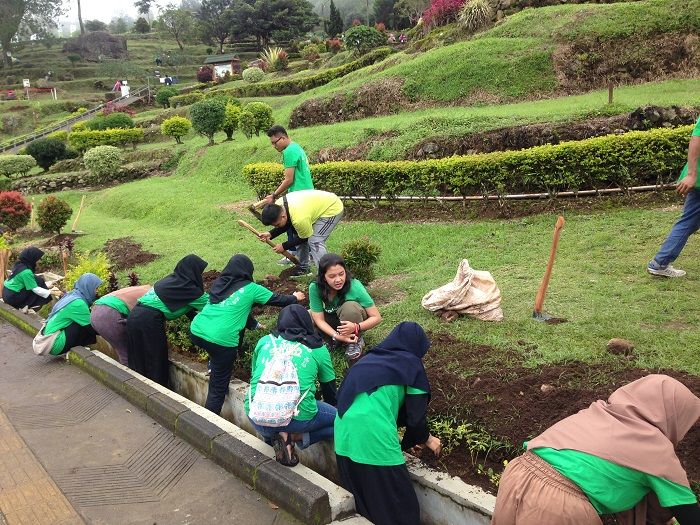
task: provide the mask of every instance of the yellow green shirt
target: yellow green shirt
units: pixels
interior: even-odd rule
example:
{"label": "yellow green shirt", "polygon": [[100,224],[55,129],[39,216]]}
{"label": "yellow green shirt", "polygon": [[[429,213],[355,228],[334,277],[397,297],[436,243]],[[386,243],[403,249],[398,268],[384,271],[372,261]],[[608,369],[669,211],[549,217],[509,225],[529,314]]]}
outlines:
{"label": "yellow green shirt", "polygon": [[31,269],[26,268],[15,275],[4,281],[4,287],[15,292],[20,292],[23,290],[32,290],[38,286],[35,276]]}
{"label": "yellow green shirt", "polygon": [[98,299],[94,303],[94,305],[102,305],[110,307],[116,310],[123,315],[128,317],[129,313],[128,306],[120,299],[114,296],[106,295]]}
{"label": "yellow green shirt", "polygon": [[[333,217],[339,214],[343,211],[343,204],[337,195],[329,192],[318,190],[303,190],[288,193],[286,197],[292,224],[298,235],[303,239],[307,239],[313,235],[313,224],[320,218]],[[283,206],[283,199],[281,198],[276,201],[279,206]]]}
{"label": "yellow green shirt", "polygon": [[66,339],[64,329],[74,322],[82,326],[87,326],[91,324],[90,317],[90,310],[85,300],[79,298],[72,301],[62,308],[53,316],[48,321],[44,330],[44,334],[47,335],[60,331],[51,349],[50,354],[54,355],[58,355],[62,353],[65,347]]}
{"label": "yellow green shirt", "polygon": [[[328,303],[324,302],[316,282],[312,282],[309,287],[309,307],[312,312],[320,313],[325,311],[327,313],[335,313],[342,303],[337,293],[333,300]],[[358,303],[364,308],[368,308],[375,305],[374,301],[366,290],[363,284],[359,280],[352,278],[350,286],[344,298],[343,302],[354,301]]]}
{"label": "yellow green shirt", "polygon": [[178,318],[194,309],[194,310],[201,311],[208,301],[208,294],[204,292],[204,294],[187,305],[180,308],[175,311],[171,311],[161,300],[156,293],[152,286],[149,291],[136,302],[140,304],[154,308],[162,312],[166,320],[173,320]]}

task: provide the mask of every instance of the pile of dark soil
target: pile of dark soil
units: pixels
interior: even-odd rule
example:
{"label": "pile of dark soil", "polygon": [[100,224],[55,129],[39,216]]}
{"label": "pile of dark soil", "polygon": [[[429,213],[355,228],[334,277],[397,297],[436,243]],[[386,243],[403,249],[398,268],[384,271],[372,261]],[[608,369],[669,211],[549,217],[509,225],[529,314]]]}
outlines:
{"label": "pile of dark soil", "polygon": [[[63,234],[56,235],[46,240],[41,246],[48,247],[59,247],[65,244],[68,239],[73,240],[83,234],[75,233],[65,233]],[[45,234],[39,234],[44,236]]]}
{"label": "pile of dark soil", "polygon": [[[432,398],[429,409],[431,417],[452,418],[482,427],[488,434],[509,447],[493,451],[485,463],[481,457],[474,461],[499,472],[503,469],[502,461],[518,456],[523,442],[537,435],[556,422],[586,407],[596,400],[605,399],[616,389],[625,384],[652,373],[664,373],[681,381],[696,394],[700,396],[700,378],[687,373],[670,370],[652,370],[630,367],[629,361],[620,356],[620,361],[594,365],[578,362],[527,368],[523,366],[524,356],[536,350],[523,343],[519,349],[503,350],[487,346],[471,344],[443,334],[431,334],[432,347],[424,360],[431,384]],[[467,446],[461,446],[436,461],[428,451],[423,453],[422,459],[428,463],[493,491],[497,488],[477,472],[477,465],[473,464]],[[677,451],[692,483],[700,481],[700,426],[696,425],[680,444]]]}
{"label": "pile of dark soil", "polygon": [[159,255],[143,251],[141,244],[136,242],[130,237],[121,238],[108,240],[105,244],[103,250],[117,271],[134,268],[136,266],[151,262],[159,257]]}

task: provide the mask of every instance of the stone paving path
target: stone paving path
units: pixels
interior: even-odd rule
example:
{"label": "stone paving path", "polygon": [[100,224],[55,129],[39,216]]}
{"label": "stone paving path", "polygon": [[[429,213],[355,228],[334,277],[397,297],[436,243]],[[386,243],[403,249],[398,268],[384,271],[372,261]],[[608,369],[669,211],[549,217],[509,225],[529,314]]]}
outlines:
{"label": "stone paving path", "polygon": [[155,422],[135,407],[62,358],[35,356],[31,350],[31,338],[13,326],[0,320],[0,525],[139,524],[157,525],[234,523],[264,525],[299,524],[293,518]]}

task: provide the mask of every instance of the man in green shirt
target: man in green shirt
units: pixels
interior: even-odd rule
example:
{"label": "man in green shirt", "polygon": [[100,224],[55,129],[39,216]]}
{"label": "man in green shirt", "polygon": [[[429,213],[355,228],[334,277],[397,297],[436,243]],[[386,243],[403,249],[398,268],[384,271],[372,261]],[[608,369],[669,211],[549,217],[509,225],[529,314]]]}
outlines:
{"label": "man in green shirt", "polygon": [[680,195],[685,196],[685,203],[683,213],[681,217],[672,228],[667,238],[654,258],[648,263],[647,270],[652,275],[667,277],[683,277],[687,272],[675,268],[670,264],[677,259],[689,238],[694,233],[700,228],[700,182],[698,178],[698,165],[700,161],[700,119],[698,119],[689,143],[687,162],[677,182],[676,190]]}
{"label": "man in green shirt", "polygon": [[[280,125],[274,125],[267,132],[272,145],[277,151],[282,153],[284,170],[284,178],[275,191],[264,199],[266,204],[271,204],[286,191],[290,193],[301,190],[314,189],[311,173],[306,153],[300,145],[290,139],[285,128]],[[278,262],[282,264],[292,264],[288,258],[284,257]],[[288,231],[288,240],[292,241],[294,237],[293,231]]]}

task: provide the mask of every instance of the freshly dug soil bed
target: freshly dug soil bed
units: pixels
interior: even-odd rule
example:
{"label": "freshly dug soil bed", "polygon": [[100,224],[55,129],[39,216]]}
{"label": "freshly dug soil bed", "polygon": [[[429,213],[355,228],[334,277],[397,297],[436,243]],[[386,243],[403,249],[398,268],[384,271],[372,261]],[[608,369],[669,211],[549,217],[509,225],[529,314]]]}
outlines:
{"label": "freshly dug soil bed", "polygon": [[[540,433],[554,423],[588,406],[597,399],[606,399],[616,388],[651,373],[663,373],[676,378],[690,388],[696,395],[700,395],[700,378],[684,372],[669,370],[650,370],[631,367],[628,360],[621,356],[618,361],[594,365],[578,362],[529,368],[523,367],[524,355],[537,350],[522,342],[519,349],[504,350],[457,340],[446,334],[430,334],[432,346],[425,359],[426,367],[431,384],[432,396],[429,411],[431,417],[449,418],[474,424],[482,428],[491,436],[507,444],[509,448],[492,451],[485,463],[482,455],[475,462],[500,473],[503,468],[502,461],[519,455],[522,443]],[[465,446],[461,446],[437,460],[428,452],[423,452],[422,459],[428,463],[494,492],[497,488],[484,476],[479,475]],[[696,425],[679,445],[677,451],[692,483],[700,482],[700,426]]]}
{"label": "freshly dug soil bed", "polygon": [[65,233],[63,234],[55,235],[44,242],[41,246],[48,247],[60,247],[69,239],[73,240],[82,235],[83,234],[77,233]]}
{"label": "freshly dug soil bed", "polygon": [[103,250],[117,271],[129,269],[151,262],[159,257],[159,255],[148,252],[142,250],[142,245],[136,242],[130,237],[106,240]]}

